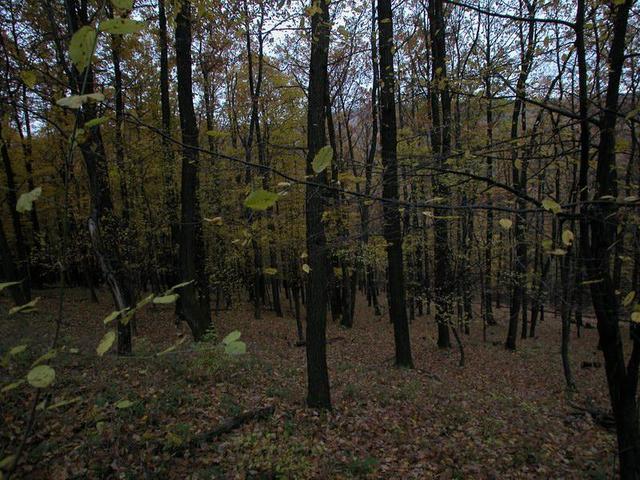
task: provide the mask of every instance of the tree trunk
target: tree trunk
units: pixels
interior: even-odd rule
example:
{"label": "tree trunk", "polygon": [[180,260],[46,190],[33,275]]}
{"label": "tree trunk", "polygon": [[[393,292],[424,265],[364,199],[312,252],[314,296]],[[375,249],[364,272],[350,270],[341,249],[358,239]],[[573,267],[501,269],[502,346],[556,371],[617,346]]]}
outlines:
{"label": "tree trunk", "polygon": [[307,314],[306,343],[308,386],[307,403],[308,407],[331,408],[330,389],[326,358],[326,316],[329,260],[327,254],[326,238],[322,218],[325,200],[322,185],[327,183],[327,170],[317,174],[313,172],[312,164],[316,154],[326,143],[325,123],[326,119],[325,97],[328,86],[328,56],[330,33],[330,17],[326,0],[317,0],[311,3],[320,6],[321,13],[314,13],[311,19],[311,51],[308,96],[307,129],[307,140],[308,148],[306,170],[313,184],[306,187],[305,197],[307,234],[306,238],[309,267],[306,307]]}
{"label": "tree trunk", "polygon": [[179,312],[191,329],[195,339],[199,340],[211,326],[211,318],[208,279],[206,273],[206,257],[202,232],[202,218],[198,198],[198,145],[198,128],[193,104],[191,46],[191,5],[189,1],[183,1],[176,18],[175,44],[178,88],[178,99],[183,148],[181,184],[181,225],[179,239],[179,272],[181,282],[194,282],[181,289]]}
{"label": "tree trunk", "polygon": [[[107,160],[99,124],[85,132],[85,140],[80,146],[89,181],[89,190],[91,198],[91,211],[88,221],[88,228],[94,254],[112,294],[116,309],[121,310],[133,306],[135,301],[128,273],[120,251],[119,234],[121,223],[114,211],[109,182]],[[95,87],[92,67],[88,66],[88,71],[79,73],[75,68],[69,78],[73,93],[78,94],[93,92]],[[69,0],[65,2],[70,33],[74,33],[83,25],[87,23],[86,9],[77,6],[76,0]],[[119,321],[117,326],[118,340],[118,354],[129,354],[131,350],[131,323]],[[78,125],[82,125],[96,117],[96,109],[94,104],[85,102],[76,120]]]}
{"label": "tree trunk", "polygon": [[171,142],[171,108],[169,92],[169,74],[167,28],[167,22],[165,10],[165,0],[158,0],[159,39],[160,53],[160,87],[161,109],[161,126],[162,130],[161,143],[164,157],[163,172],[164,203],[169,232],[164,235],[164,249],[166,257],[165,261],[167,273],[165,283],[170,284],[177,283],[177,258],[175,250],[179,233],[179,227],[177,215],[177,201],[174,183],[175,171],[175,157]]}
{"label": "tree trunk", "polygon": [[[582,252],[589,252],[587,264],[588,281],[599,280],[591,285],[591,291],[605,367],[611,403],[616,425],[621,479],[640,479],[640,435],[638,427],[637,395],[638,369],[640,362],[640,333],[637,326],[632,326],[633,344],[631,355],[626,366],[619,324],[619,306],[610,270],[610,255],[618,226],[615,202],[602,202],[590,205],[583,213],[583,219],[589,218],[590,233],[590,250],[581,248]],[[608,61],[608,81],[605,104],[599,123],[600,141],[598,149],[596,179],[596,197],[617,196],[616,160],[615,147],[620,81],[623,69],[628,19],[633,0],[627,0],[613,7],[613,32]],[[581,140],[587,138],[588,120],[587,102],[583,102],[586,95],[586,64],[580,59],[581,90],[581,129],[585,129],[581,134]],[[588,143],[581,146],[581,188],[585,182],[588,169]],[[584,27],[584,2],[580,0],[578,9],[577,36],[583,43]],[[589,241],[582,239],[586,247]]]}
{"label": "tree trunk", "polygon": [[[508,332],[505,347],[510,350],[515,350],[518,325],[518,318],[522,309],[524,322],[526,313],[526,307],[524,300],[526,285],[527,260],[526,225],[527,220],[524,211],[527,206],[523,198],[518,196],[516,204],[520,212],[515,215],[514,229],[516,246],[513,264],[513,272],[514,276],[510,308]],[[527,5],[529,17],[527,42],[525,46],[521,30],[521,65],[516,87],[516,99],[514,103],[511,121],[511,142],[517,141],[520,117],[523,113],[526,84],[532,64],[535,46],[535,23],[533,19],[536,7],[535,2]],[[519,159],[518,148],[514,147],[512,151],[512,168],[513,186],[521,194],[526,194],[527,170],[527,158]],[[526,325],[523,325],[523,331],[526,336]]]}
{"label": "tree trunk", "polygon": [[31,292],[29,276],[29,265],[28,254],[21,224],[20,214],[16,209],[18,197],[18,188],[15,181],[15,177],[8,149],[8,143],[5,135],[2,130],[2,122],[0,122],[0,151],[4,167],[7,183],[6,197],[11,218],[16,242],[17,260],[17,273],[23,282],[18,286],[22,291],[22,297],[28,302],[31,298]]}
{"label": "tree trunk", "polygon": [[395,79],[393,59],[393,25],[391,0],[378,0],[379,51],[381,84],[380,94],[381,112],[380,125],[383,172],[383,197],[387,200],[383,204],[383,232],[387,245],[389,280],[388,294],[391,319],[394,327],[395,351],[395,361],[398,366],[413,367],[410,344],[409,329],[406,310],[401,227],[400,222],[400,215],[396,201],[398,200],[397,137],[395,102]]}
{"label": "tree trunk", "polygon": [[[19,276],[18,270],[15,264],[9,245],[4,228],[2,224],[2,220],[0,217],[0,259],[2,262],[2,273],[3,279],[7,282],[19,281],[22,280]],[[24,293],[20,285],[15,285],[8,288],[10,294],[16,306],[24,305],[28,300],[25,298]]]}
{"label": "tree trunk", "polygon": [[[433,155],[437,158],[436,165],[444,167],[451,150],[451,135],[450,131],[451,117],[451,102],[447,80],[444,9],[442,0],[429,0],[428,11],[430,23],[429,33],[433,60],[431,86],[431,111],[432,119],[431,138]],[[436,321],[438,329],[438,348],[450,348],[451,344],[449,332],[449,323],[452,317],[452,295],[454,290],[451,275],[451,251],[449,241],[449,228],[445,210],[434,208],[434,256],[435,268],[434,275],[435,287]],[[435,175],[433,181],[434,196],[447,199],[450,195],[449,188]]]}

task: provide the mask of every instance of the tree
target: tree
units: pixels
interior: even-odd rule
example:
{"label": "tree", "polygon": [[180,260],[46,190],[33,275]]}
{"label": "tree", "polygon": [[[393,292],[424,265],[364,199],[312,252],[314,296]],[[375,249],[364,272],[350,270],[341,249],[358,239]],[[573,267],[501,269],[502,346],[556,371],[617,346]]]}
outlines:
{"label": "tree", "polygon": [[[432,152],[438,166],[443,167],[451,152],[451,97],[447,79],[445,29],[444,13],[442,0],[429,0],[428,13],[430,24],[429,31],[432,59],[432,74],[430,90],[431,116],[432,120],[431,137]],[[449,243],[449,227],[445,211],[436,207],[434,211],[434,228],[435,232],[434,245],[436,291],[435,295],[436,309],[436,322],[438,326],[438,347],[443,348],[450,348],[449,323],[452,316],[452,298],[454,286],[451,280],[451,249]],[[432,181],[434,196],[445,199],[449,198],[450,191],[444,180],[435,175]]]}
{"label": "tree", "polygon": [[[98,261],[103,275],[110,288],[117,311],[123,311],[135,304],[133,292],[124,262],[121,256],[118,240],[118,231],[121,223],[114,211],[108,176],[107,159],[99,123],[87,128],[85,137],[80,147],[89,180],[89,188],[91,199],[91,211],[88,221],[88,228],[94,254]],[[65,68],[69,75],[70,89],[75,95],[95,92],[95,81],[93,68],[90,63],[79,67]],[[88,28],[88,12],[82,5],[78,5],[76,0],[66,0],[65,5],[69,31],[74,36],[83,28]],[[118,322],[118,354],[127,354],[131,353],[131,323],[122,317]],[[76,117],[76,125],[84,125],[97,118],[95,103],[85,102]],[[58,57],[64,60],[64,54],[59,51]]]}
{"label": "tree", "polygon": [[191,47],[191,2],[183,1],[180,6],[176,19],[175,40],[178,100],[183,149],[181,181],[181,221],[179,239],[179,272],[181,282],[193,282],[181,288],[178,313],[187,322],[196,340],[200,340],[211,326],[209,284],[205,269],[206,260],[202,227],[202,217],[198,197],[198,170],[199,152],[198,129],[193,102]]}
{"label": "tree", "polygon": [[308,93],[307,134],[307,155],[306,170],[311,179],[311,184],[307,185],[305,199],[307,228],[306,239],[309,268],[307,286],[308,297],[306,307],[307,315],[306,340],[308,388],[307,405],[311,407],[331,408],[330,387],[326,359],[326,320],[328,268],[329,264],[326,239],[322,218],[325,205],[323,185],[327,184],[327,169],[316,172],[314,168],[314,160],[326,146],[326,132],[325,128],[326,116],[325,101],[328,84],[327,64],[331,28],[329,10],[326,0],[312,1],[313,14],[311,18],[311,48]]}
{"label": "tree", "polygon": [[398,204],[397,140],[394,67],[393,56],[393,25],[391,0],[378,0],[378,14],[380,77],[381,82],[380,95],[380,119],[381,153],[383,168],[383,195],[385,199],[383,206],[383,231],[386,245],[388,264],[388,287],[389,313],[394,326],[395,356],[396,366],[412,367],[413,363],[411,354],[409,330],[406,308],[402,245],[402,237]]}
{"label": "tree", "polygon": [[[601,348],[603,353],[611,403],[616,424],[621,479],[640,479],[640,434],[638,422],[637,397],[638,376],[640,364],[640,333],[636,325],[631,325],[632,351],[627,363],[625,359],[620,330],[620,308],[610,268],[612,247],[618,226],[615,203],[605,199],[617,196],[616,158],[615,145],[619,106],[620,83],[624,62],[628,19],[633,0],[612,3],[613,25],[613,34],[608,56],[609,69],[604,108],[599,119],[600,142],[598,146],[595,199],[601,199],[589,205],[583,214],[589,216],[590,246],[587,265],[588,280],[598,280],[590,286],[596,316]],[[581,169],[583,180],[588,167],[588,157],[581,156]],[[585,105],[581,102],[581,112],[584,116],[582,127],[587,127]],[[577,34],[581,36],[583,23],[579,17]],[[584,14],[584,4],[578,13]],[[581,70],[581,75],[585,75],[587,71]],[[584,87],[584,77],[581,81]]]}
{"label": "tree", "polygon": [[[526,306],[524,302],[526,291],[527,258],[526,227],[526,217],[524,213],[517,213],[515,217],[514,225],[516,246],[515,251],[513,273],[514,277],[512,290],[508,331],[505,346],[508,350],[515,350],[518,324],[518,317],[522,310],[523,322],[526,317]],[[527,0],[526,4],[529,17],[527,39],[525,44],[523,30],[520,25],[521,60],[519,73],[515,90],[516,94],[511,119],[511,138],[513,142],[517,141],[519,127],[522,114],[523,123],[526,116],[524,99],[526,94],[526,82],[532,66],[536,38],[534,20],[536,9],[536,0],[532,4]],[[527,170],[528,158],[518,159],[518,149],[515,145],[512,150],[512,176],[513,184],[519,194],[524,194],[527,187]],[[521,195],[517,197],[519,210],[525,210],[526,204]]]}

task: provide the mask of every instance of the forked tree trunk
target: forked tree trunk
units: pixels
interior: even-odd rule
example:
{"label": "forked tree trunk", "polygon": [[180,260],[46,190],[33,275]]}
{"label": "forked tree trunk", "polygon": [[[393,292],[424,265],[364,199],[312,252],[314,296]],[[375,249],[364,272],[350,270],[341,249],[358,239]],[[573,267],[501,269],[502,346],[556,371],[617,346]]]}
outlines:
{"label": "forked tree trunk", "polygon": [[[87,129],[85,140],[80,146],[89,181],[89,189],[91,200],[91,211],[88,221],[88,228],[94,255],[98,261],[103,275],[110,289],[117,311],[133,306],[135,302],[129,276],[120,251],[119,234],[121,223],[114,211],[109,183],[107,159],[99,125]],[[92,68],[88,66],[89,71],[79,72],[74,68],[69,79],[74,94],[93,92],[95,87]],[[65,3],[69,29],[72,34],[87,22],[86,9],[78,6],[76,0],[67,0]],[[117,326],[118,340],[118,354],[129,354],[131,350],[131,323],[119,321]],[[82,125],[96,117],[96,109],[93,103],[85,103],[77,120],[78,124]]]}
{"label": "forked tree trunk", "polygon": [[[590,284],[601,346],[604,357],[607,380],[616,427],[621,479],[628,480],[640,478],[640,433],[638,427],[637,395],[638,373],[640,362],[640,332],[637,326],[632,326],[633,344],[631,354],[626,364],[619,323],[620,310],[610,270],[612,244],[615,240],[617,225],[616,206],[614,202],[602,202],[590,205],[581,205],[581,230],[590,227],[590,237],[584,236],[581,240],[581,252],[589,252],[586,263],[588,280],[599,280]],[[610,196],[617,198],[616,160],[615,147],[620,81],[623,69],[628,19],[633,0],[627,0],[613,7],[613,29],[608,61],[608,81],[605,104],[599,123],[600,141],[598,149],[596,180],[597,189],[595,199]],[[586,188],[589,156],[587,85],[587,68],[584,53],[584,0],[579,0],[576,25],[577,47],[580,75],[581,142],[580,187]]]}

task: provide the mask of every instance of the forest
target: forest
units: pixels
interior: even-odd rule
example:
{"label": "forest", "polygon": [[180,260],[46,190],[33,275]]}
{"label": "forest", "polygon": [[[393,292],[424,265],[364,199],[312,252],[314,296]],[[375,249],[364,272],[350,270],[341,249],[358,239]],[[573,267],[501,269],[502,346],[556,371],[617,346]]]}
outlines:
{"label": "forest", "polygon": [[640,432],[638,394],[640,353],[640,5],[631,0],[0,0],[0,480],[17,479],[611,479],[640,479]]}

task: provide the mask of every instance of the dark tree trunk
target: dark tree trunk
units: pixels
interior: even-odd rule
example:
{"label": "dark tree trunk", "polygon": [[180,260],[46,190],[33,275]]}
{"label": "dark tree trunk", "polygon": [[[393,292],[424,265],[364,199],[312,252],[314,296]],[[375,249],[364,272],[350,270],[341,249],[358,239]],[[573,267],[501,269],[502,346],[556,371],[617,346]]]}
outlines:
{"label": "dark tree trunk", "polygon": [[[2,263],[2,274],[4,281],[8,282],[19,281],[23,280],[20,277],[12,255],[4,228],[2,224],[2,220],[0,217],[0,259]],[[10,294],[16,306],[23,305],[28,301],[25,297],[22,289],[19,285],[15,285],[8,288]]]}
{"label": "dark tree trunk", "polygon": [[127,186],[127,172],[125,164],[125,154],[123,134],[124,112],[124,97],[120,57],[121,39],[121,35],[111,35],[111,52],[114,70],[114,92],[115,114],[115,127],[114,131],[115,143],[114,147],[116,164],[119,178],[120,198],[122,206],[122,216],[125,229],[129,228],[130,209],[130,197]]}
{"label": "dark tree trunk", "polygon": [[[429,33],[433,60],[431,90],[431,103],[432,125],[431,134],[432,150],[436,159],[436,164],[443,167],[451,152],[451,100],[447,83],[445,31],[443,0],[429,0],[428,13],[430,24]],[[449,332],[449,324],[453,314],[452,295],[454,290],[451,275],[451,251],[449,241],[449,229],[445,211],[434,207],[434,256],[435,268],[434,272],[436,313],[436,323],[438,327],[438,347],[443,348],[450,348],[451,344]],[[434,196],[447,199],[450,195],[449,188],[436,176],[432,180],[433,184]]]}
{"label": "dark tree trunk", "polygon": [[175,44],[178,88],[178,99],[183,148],[181,184],[181,225],[179,239],[179,264],[180,280],[183,282],[194,281],[180,290],[179,312],[189,326],[196,340],[201,339],[211,325],[208,279],[206,273],[206,257],[202,229],[202,220],[198,198],[198,128],[193,104],[191,46],[191,5],[189,1],[183,1],[176,18]]}
{"label": "dark tree trunk", "polygon": [[[121,224],[114,211],[109,182],[107,160],[99,124],[85,132],[85,140],[80,146],[89,180],[89,188],[91,199],[91,212],[88,221],[89,234],[95,256],[100,266],[103,275],[111,291],[117,311],[133,306],[135,301],[129,276],[122,257],[119,236]],[[88,67],[88,71],[80,72],[74,69],[69,78],[73,94],[80,94],[94,91],[95,86],[92,68]],[[78,7],[76,0],[67,0],[65,4],[70,33],[75,33],[82,25],[87,23],[86,8]],[[117,329],[118,337],[118,354],[129,354],[131,350],[131,323],[119,321]],[[79,126],[97,117],[94,103],[85,103],[78,115],[76,121]]]}
{"label": "dark tree trunk", "polygon": [[[526,307],[524,300],[526,285],[527,259],[526,226],[526,216],[522,212],[527,207],[523,197],[518,197],[516,204],[521,212],[515,215],[514,229],[516,246],[513,264],[513,270],[514,278],[511,299],[508,332],[505,347],[510,350],[515,350],[518,325],[518,318],[522,309],[523,324],[526,318]],[[518,129],[520,117],[523,113],[526,83],[532,64],[535,46],[535,23],[533,19],[536,7],[535,2],[527,5],[529,12],[528,32],[526,46],[521,31],[521,65],[516,87],[516,98],[514,103],[511,121],[511,139],[514,143],[518,138]],[[514,188],[523,195],[526,193],[527,172],[527,158],[522,158],[518,167],[518,148],[514,147],[512,151],[512,174]],[[523,331],[526,336],[526,325],[523,325]]]}
{"label": "dark tree trunk", "polygon": [[167,273],[165,282],[169,284],[177,281],[177,257],[175,247],[177,243],[179,228],[177,213],[177,197],[174,183],[175,173],[175,157],[171,142],[171,108],[169,90],[169,73],[167,27],[167,22],[165,10],[165,0],[158,0],[159,41],[160,53],[160,88],[161,110],[161,124],[162,132],[161,141],[164,159],[163,172],[164,203],[167,222],[170,228],[168,234],[163,235],[163,246],[166,257],[165,261]]}
{"label": "dark tree trunk", "polygon": [[19,212],[16,209],[18,197],[18,188],[16,184],[14,172],[9,154],[7,141],[5,140],[5,135],[2,131],[2,126],[0,123],[0,149],[6,177],[7,185],[6,197],[11,218],[16,242],[17,260],[16,264],[17,273],[22,282],[18,287],[22,292],[22,297],[28,302],[31,298],[31,292],[29,276],[29,266],[28,255]]}
{"label": "dark tree trunk", "polygon": [[330,389],[326,358],[326,318],[329,259],[327,253],[326,237],[322,220],[325,199],[321,185],[327,182],[327,170],[315,175],[312,164],[316,154],[326,143],[326,133],[325,126],[326,118],[325,97],[328,86],[328,73],[327,69],[330,32],[330,17],[326,0],[311,2],[320,6],[322,12],[313,14],[311,21],[311,52],[308,97],[307,132],[308,153],[306,170],[315,185],[307,185],[305,199],[307,233],[306,237],[309,266],[306,307],[307,314],[306,339],[308,386],[307,405],[311,407],[324,408],[331,408]]}
{"label": "dark tree trunk", "polygon": [[394,48],[391,0],[378,0],[378,20],[381,88],[380,92],[381,114],[380,122],[381,144],[381,152],[383,167],[383,197],[388,200],[383,203],[383,232],[387,245],[389,280],[388,294],[391,319],[394,325],[395,355],[396,366],[413,367],[411,352],[409,329],[406,310],[401,227],[397,201],[399,197],[397,163],[397,135],[395,101],[394,95],[395,87],[393,52]]}
{"label": "dark tree trunk", "polygon": [[[620,309],[610,270],[611,253],[618,225],[615,202],[602,202],[592,205],[582,212],[585,225],[588,217],[591,236],[582,239],[581,252],[587,252],[587,280],[599,280],[591,285],[591,291],[605,367],[611,403],[616,425],[621,479],[640,479],[640,436],[638,426],[637,396],[638,368],[640,364],[640,333],[637,326],[632,326],[633,347],[630,357],[626,365],[619,324]],[[595,197],[617,196],[616,160],[615,147],[620,83],[624,60],[628,19],[633,0],[627,0],[619,5],[613,5],[613,30],[608,62],[608,81],[605,104],[599,123],[600,141],[598,149],[596,179],[597,190]],[[581,142],[588,138],[588,115],[586,99],[586,84],[587,72],[584,60],[584,2],[579,0],[576,34],[581,44],[577,45],[580,71]],[[588,167],[588,142],[581,145],[581,187],[586,186]]]}

